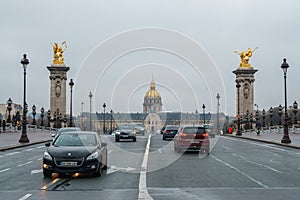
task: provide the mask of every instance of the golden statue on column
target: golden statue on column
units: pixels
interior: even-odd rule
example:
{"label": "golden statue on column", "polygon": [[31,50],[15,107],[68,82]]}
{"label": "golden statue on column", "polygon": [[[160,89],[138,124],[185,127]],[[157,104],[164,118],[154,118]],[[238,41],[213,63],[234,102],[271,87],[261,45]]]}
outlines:
{"label": "golden statue on column", "polygon": [[54,54],[53,57],[53,64],[64,64],[64,58],[63,54],[67,47],[65,40],[64,42],[62,42],[60,46],[56,43],[52,44]]}
{"label": "golden statue on column", "polygon": [[259,48],[257,47],[253,50],[252,51],[249,47],[247,51],[242,52],[238,51],[234,51],[234,53],[238,53],[236,54],[240,55],[241,62],[240,65],[241,68],[254,68],[249,64],[249,60],[255,50]]}

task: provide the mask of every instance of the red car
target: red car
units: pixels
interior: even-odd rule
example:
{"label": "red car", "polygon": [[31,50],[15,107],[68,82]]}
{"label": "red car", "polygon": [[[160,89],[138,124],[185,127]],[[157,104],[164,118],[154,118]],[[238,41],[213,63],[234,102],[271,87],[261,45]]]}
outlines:
{"label": "red car", "polygon": [[178,131],[174,138],[174,150],[177,152],[188,151],[192,150],[193,151],[197,150],[197,151],[209,154],[210,148],[209,135],[207,130],[202,126],[181,126]]}

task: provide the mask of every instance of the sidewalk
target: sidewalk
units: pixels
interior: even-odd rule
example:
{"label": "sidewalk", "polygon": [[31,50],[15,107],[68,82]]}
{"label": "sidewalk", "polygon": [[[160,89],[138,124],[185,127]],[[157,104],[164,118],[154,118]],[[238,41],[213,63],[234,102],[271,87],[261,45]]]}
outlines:
{"label": "sidewalk", "polygon": [[224,134],[224,136],[228,136],[233,137],[245,139],[257,141],[269,143],[278,145],[285,146],[293,148],[300,149],[300,131],[297,131],[295,132],[291,130],[289,132],[289,137],[291,141],[291,143],[290,144],[286,144],[282,143],[281,142],[283,136],[283,132],[281,129],[279,132],[274,130],[273,129],[271,133],[269,130],[265,130],[260,132],[260,135],[257,135],[256,132],[252,131],[253,132],[242,132],[242,134],[241,136],[237,136],[235,132],[231,135],[232,134]]}
{"label": "sidewalk", "polygon": [[34,144],[42,143],[48,141],[52,141],[53,137],[52,138],[51,134],[56,132],[52,131],[46,130],[36,130],[36,132],[35,132],[32,130],[27,130],[27,136],[29,140],[29,143],[19,143],[19,139],[20,139],[22,133],[21,131],[15,132],[4,132],[6,133],[1,132],[0,135],[0,151],[4,151],[10,149],[18,148],[19,147],[26,146]]}

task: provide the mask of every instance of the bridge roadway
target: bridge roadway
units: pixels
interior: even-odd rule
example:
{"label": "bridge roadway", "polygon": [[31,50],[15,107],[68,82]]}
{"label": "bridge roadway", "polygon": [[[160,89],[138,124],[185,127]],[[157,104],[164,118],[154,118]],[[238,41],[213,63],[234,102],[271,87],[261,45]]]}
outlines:
{"label": "bridge roadway", "polygon": [[[100,137],[108,143],[109,153],[109,169],[99,178],[83,175],[68,177],[60,177],[54,173],[53,178],[44,178],[41,169],[42,156],[45,148],[44,144],[34,144],[30,146],[25,146],[0,152],[0,193],[1,199],[33,199],[126,199],[130,200],[135,199],[222,199],[228,200],[243,199],[299,199],[300,191],[300,150],[279,145],[247,140],[241,138],[218,136],[211,140],[212,151],[209,156],[196,153],[177,154],[173,149],[173,141],[163,141],[160,135],[153,135],[150,139],[146,136],[138,136],[137,142],[123,141],[115,144],[113,136],[107,135]],[[147,171],[145,179],[141,179],[142,165],[145,159],[145,150],[149,144],[149,153],[147,157]],[[140,195],[144,193],[142,187],[146,187],[146,195]]]}

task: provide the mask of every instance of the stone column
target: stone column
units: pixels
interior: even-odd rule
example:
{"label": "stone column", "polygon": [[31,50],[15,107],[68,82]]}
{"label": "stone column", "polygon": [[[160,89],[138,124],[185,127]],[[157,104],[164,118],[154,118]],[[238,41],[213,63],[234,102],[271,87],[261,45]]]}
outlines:
{"label": "stone column", "polygon": [[[236,75],[236,82],[239,82],[241,86],[239,89],[239,93],[237,90],[236,95],[236,116],[240,114],[240,117],[244,116],[248,110],[250,115],[250,113],[254,114],[254,83],[255,79],[254,78],[254,74],[259,70],[251,68],[240,67],[236,70],[232,72]],[[238,113],[238,98],[239,100],[239,109],[240,113]],[[240,94],[239,98],[237,97],[238,93]]]}
{"label": "stone column", "polygon": [[53,118],[54,112],[58,110],[59,110],[60,114],[61,112],[64,117],[66,113],[66,90],[67,72],[68,72],[70,68],[65,66],[64,64],[52,64],[52,65],[47,67],[47,68],[50,72],[50,77],[49,75],[50,83],[50,102],[51,118]]}

